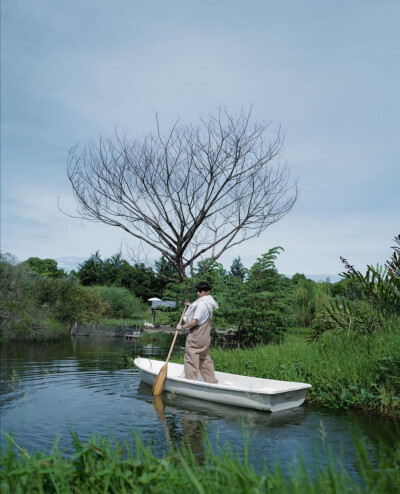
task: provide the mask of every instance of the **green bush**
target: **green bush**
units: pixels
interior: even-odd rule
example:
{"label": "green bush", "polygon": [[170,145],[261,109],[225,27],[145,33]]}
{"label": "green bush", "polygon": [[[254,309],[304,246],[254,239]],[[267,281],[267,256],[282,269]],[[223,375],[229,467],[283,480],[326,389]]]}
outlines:
{"label": "green bush", "polygon": [[37,257],[31,257],[22,263],[28,265],[30,269],[31,269],[40,276],[51,278],[58,278],[63,277],[68,275],[64,270],[58,268],[56,260],[50,259],[41,259]]}
{"label": "green bush", "polygon": [[51,323],[49,309],[41,305],[38,299],[37,289],[36,285],[38,277],[28,266],[19,264],[16,258],[10,254],[0,254],[0,334],[2,339],[7,339],[28,338],[43,333]]}
{"label": "green bush", "polygon": [[318,312],[323,309],[324,306],[328,304],[331,298],[332,284],[325,282],[316,282],[304,277],[298,280],[294,285],[292,289],[293,326],[310,327],[312,324]]}
{"label": "green bush", "polygon": [[41,304],[49,307],[51,313],[55,319],[70,326],[76,323],[98,323],[106,311],[107,307],[100,296],[88,288],[80,285],[75,277],[71,276],[66,278],[53,279],[49,278],[40,278],[37,282],[38,297]]}
{"label": "green bush", "polygon": [[105,304],[97,294],[82,286],[78,282],[73,276],[57,278],[57,277],[41,275],[30,268],[29,263],[18,263],[15,257],[4,253],[0,258],[0,335],[3,340],[16,339],[39,339],[50,338],[68,335],[71,325],[76,322],[85,323],[94,323],[99,321],[105,310]]}
{"label": "green bush", "polygon": [[112,286],[96,286],[91,288],[92,292],[99,296],[105,304],[105,316],[115,318],[128,318],[141,311],[142,311],[142,302],[125,288]]}

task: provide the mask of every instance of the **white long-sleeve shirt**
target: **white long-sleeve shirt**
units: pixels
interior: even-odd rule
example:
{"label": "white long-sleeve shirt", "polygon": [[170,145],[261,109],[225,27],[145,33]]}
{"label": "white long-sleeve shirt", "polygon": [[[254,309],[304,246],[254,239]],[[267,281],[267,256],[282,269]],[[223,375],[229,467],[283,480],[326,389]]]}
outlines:
{"label": "white long-sleeve shirt", "polygon": [[212,319],[214,310],[218,309],[218,305],[214,298],[210,295],[206,295],[201,297],[191,304],[188,308],[185,314],[184,319],[185,323],[187,323],[194,319],[198,320],[198,325],[202,325],[210,318]]}

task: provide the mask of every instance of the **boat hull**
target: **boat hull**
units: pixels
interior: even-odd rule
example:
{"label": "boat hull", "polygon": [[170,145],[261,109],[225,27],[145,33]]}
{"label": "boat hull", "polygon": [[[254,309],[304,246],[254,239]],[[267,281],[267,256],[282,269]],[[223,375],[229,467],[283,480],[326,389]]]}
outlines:
{"label": "boat hull", "polygon": [[[304,401],[308,390],[311,386],[310,384],[255,378],[225,373],[216,372],[217,384],[207,383],[203,381],[200,375],[197,381],[188,380],[184,378],[183,365],[169,363],[164,389],[169,392],[196,398],[235,406],[267,411],[276,412],[293,408],[300,406]],[[158,374],[165,362],[138,357],[134,362],[140,373],[142,381],[153,387],[153,385]]]}

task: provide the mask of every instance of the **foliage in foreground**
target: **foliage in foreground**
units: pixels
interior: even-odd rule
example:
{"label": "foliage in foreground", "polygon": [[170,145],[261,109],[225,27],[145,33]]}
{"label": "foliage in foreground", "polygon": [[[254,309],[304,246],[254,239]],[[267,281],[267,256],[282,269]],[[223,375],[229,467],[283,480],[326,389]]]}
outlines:
{"label": "foliage in foreground", "polygon": [[199,462],[188,447],[173,451],[165,458],[158,458],[152,452],[150,446],[145,447],[138,437],[133,445],[118,443],[112,447],[109,440],[95,436],[83,444],[73,432],[73,451],[67,458],[56,445],[50,454],[36,453],[32,455],[14,443],[10,436],[8,449],[1,458],[0,483],[1,492],[5,494],[56,493],[65,494],[78,492],[87,494],[104,493],[161,493],[234,493],[316,493],[333,494],[354,493],[383,494],[396,492],[400,484],[400,445],[389,451],[381,447],[376,462],[370,458],[365,441],[356,442],[357,460],[357,478],[345,470],[342,461],[331,458],[327,466],[319,467],[317,460],[311,473],[302,459],[291,466],[287,475],[278,463],[266,466],[262,473],[256,473],[247,461],[247,457],[242,460],[229,448],[214,452],[206,439],[204,460]]}

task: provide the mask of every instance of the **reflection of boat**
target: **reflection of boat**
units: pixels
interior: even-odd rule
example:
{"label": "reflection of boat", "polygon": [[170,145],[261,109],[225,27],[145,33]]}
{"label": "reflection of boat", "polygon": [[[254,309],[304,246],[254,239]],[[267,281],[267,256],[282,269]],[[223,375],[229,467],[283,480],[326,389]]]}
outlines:
{"label": "reflection of boat", "polygon": [[[197,381],[184,379],[184,366],[180,364],[169,363],[167,376],[164,389],[171,392],[195,398],[231,405],[275,412],[300,406],[304,402],[307,391],[311,384],[273,380],[216,372],[217,384],[203,382],[201,375]],[[142,380],[149,385],[153,385],[156,378],[165,362],[140,357],[135,359],[134,364],[139,368]]]}
{"label": "reflection of boat", "polygon": [[261,410],[247,408],[233,407],[229,405],[193,398],[189,399],[184,396],[169,392],[166,392],[161,395],[156,397],[152,396],[151,386],[141,381],[138,390],[138,397],[149,403],[154,403],[155,398],[161,399],[166,412],[169,417],[178,416],[180,418],[184,415],[202,423],[221,419],[230,423],[246,424],[249,423],[253,426],[264,426],[268,425],[274,427],[298,424],[302,423],[306,416],[306,411],[303,407],[299,407],[274,413],[266,414]]}

